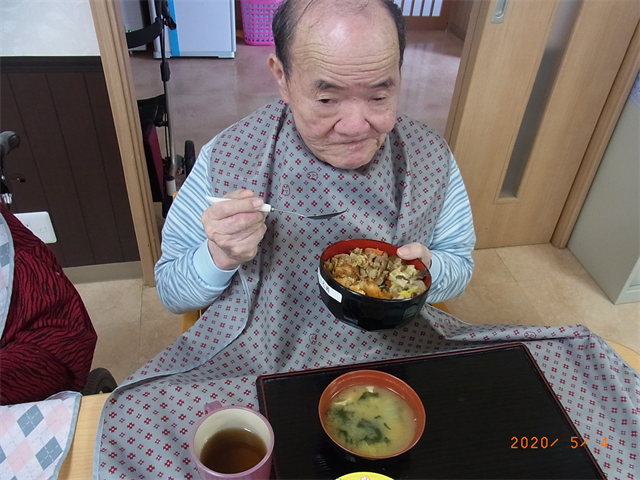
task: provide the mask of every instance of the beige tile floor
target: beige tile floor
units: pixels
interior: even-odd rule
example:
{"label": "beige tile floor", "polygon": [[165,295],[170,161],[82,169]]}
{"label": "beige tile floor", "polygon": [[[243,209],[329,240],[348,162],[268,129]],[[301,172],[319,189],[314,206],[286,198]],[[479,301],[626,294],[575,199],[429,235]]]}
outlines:
{"label": "beige tile floor", "polygon": [[[446,302],[453,314],[470,323],[497,323],[543,325],[584,324],[598,335],[640,351],[640,304],[613,305],[568,249],[559,250],[548,244],[474,251],[476,265],[471,283],[460,297]],[[276,86],[266,67],[266,57],[273,47],[250,47],[239,41],[236,59],[175,58],[170,61],[172,73],[170,91],[177,151],[186,139],[193,139],[197,149],[226,127],[278,95]],[[181,317],[168,312],[159,301],[155,288],[144,286],[141,280],[121,280],[77,285],[91,316],[99,337],[93,365],[108,368],[120,382],[180,335]],[[447,31],[409,32],[403,75],[403,90],[399,110],[444,132],[463,43]],[[131,57],[136,94],[141,99],[161,93],[158,62],[148,54],[136,54]]]}

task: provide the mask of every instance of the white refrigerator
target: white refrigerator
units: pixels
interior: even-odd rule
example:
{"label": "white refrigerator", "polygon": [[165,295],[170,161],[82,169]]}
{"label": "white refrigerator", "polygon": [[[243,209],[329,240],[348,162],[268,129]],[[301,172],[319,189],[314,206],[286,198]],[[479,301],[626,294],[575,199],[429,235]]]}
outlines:
{"label": "white refrigerator", "polygon": [[[236,49],[235,13],[233,0],[168,0],[169,10],[177,25],[175,30],[165,30],[167,38],[165,49],[167,56],[180,57],[207,57],[234,58]],[[160,58],[160,43],[157,39],[154,45],[154,54],[155,58]],[[155,11],[154,2],[150,0],[149,4],[151,19],[155,19]]]}

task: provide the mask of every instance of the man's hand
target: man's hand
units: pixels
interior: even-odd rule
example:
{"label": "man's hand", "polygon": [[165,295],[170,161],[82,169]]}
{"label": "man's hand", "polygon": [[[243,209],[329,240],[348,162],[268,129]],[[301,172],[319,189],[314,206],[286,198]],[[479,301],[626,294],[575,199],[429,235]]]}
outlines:
{"label": "man's hand", "polygon": [[205,234],[209,240],[208,245],[209,251],[217,267],[222,270],[233,270],[243,263],[256,257],[258,245],[266,231],[265,219],[267,214],[259,210],[265,204],[260,198],[254,197],[253,191],[247,190],[237,190],[225,195],[225,199],[230,197],[230,201],[216,203],[206,209],[201,218]]}
{"label": "man's hand", "polygon": [[400,258],[404,260],[408,260],[421,259],[427,268],[431,268],[431,262],[432,254],[430,250],[422,244],[418,243],[411,243],[401,247],[397,250],[397,254]]}

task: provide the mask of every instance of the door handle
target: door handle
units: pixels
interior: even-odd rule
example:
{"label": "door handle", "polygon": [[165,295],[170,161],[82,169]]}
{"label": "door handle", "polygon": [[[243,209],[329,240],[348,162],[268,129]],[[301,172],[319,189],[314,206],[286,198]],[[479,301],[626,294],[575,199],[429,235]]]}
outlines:
{"label": "door handle", "polygon": [[497,0],[492,19],[490,23],[501,23],[503,22],[508,0]]}

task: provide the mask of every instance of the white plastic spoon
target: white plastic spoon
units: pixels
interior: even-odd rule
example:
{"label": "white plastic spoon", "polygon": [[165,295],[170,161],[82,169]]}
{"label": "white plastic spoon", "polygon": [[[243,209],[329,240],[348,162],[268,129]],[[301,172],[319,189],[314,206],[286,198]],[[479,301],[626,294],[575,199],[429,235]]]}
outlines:
{"label": "white plastic spoon", "polygon": [[[315,220],[319,220],[328,219],[345,213],[349,210],[346,209],[341,211],[324,214],[316,215],[305,215],[295,212],[283,210],[274,207],[270,205],[265,203],[261,209],[261,211],[268,213],[275,211],[283,213],[293,214],[302,218],[310,219]],[[231,199],[207,196],[205,198],[212,203],[218,203],[224,201],[230,200]]]}

